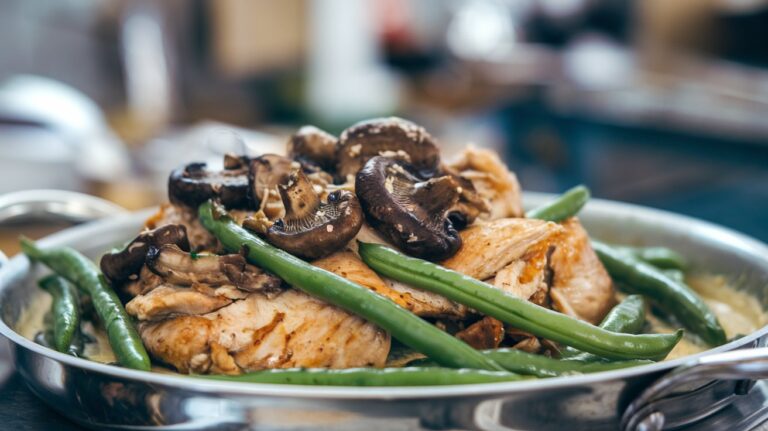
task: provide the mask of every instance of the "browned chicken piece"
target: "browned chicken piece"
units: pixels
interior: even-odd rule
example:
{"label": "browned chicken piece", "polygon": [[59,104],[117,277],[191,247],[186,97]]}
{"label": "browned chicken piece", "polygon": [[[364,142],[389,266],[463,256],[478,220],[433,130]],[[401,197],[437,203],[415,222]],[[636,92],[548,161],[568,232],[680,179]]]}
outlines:
{"label": "browned chicken piece", "polygon": [[456,337],[460,339],[476,349],[490,349],[497,348],[500,344],[504,337],[504,327],[502,322],[490,316],[487,316],[474,323],[465,329],[457,333]]}
{"label": "browned chicken piece", "polygon": [[453,319],[460,319],[466,317],[468,310],[466,306],[454,302],[438,294],[431,292],[414,288],[408,285],[382,276],[382,278],[388,287],[399,294],[402,295],[407,304],[406,308],[415,314],[422,317]]}
{"label": "browned chicken piece", "polygon": [[315,266],[334,273],[390,299],[402,307],[407,309],[411,309],[407,301],[407,296],[392,289],[369,267],[354,253],[350,251],[339,251],[321,259],[311,262]]}
{"label": "browned chicken piece", "polygon": [[562,231],[562,227],[555,223],[538,220],[518,218],[507,218],[474,225],[461,232],[462,246],[456,254],[441,263],[446,267],[480,280],[485,280],[494,276],[501,270],[513,262],[522,258],[541,242],[550,238]]}
{"label": "browned chicken piece", "polygon": [[522,217],[523,213],[520,185],[514,173],[512,173],[500,159],[495,151],[468,146],[448,165],[450,169],[458,172],[460,176],[471,181],[475,189],[485,201],[490,212],[479,217],[484,218],[491,220],[510,217]]}
{"label": "browned chicken piece", "polygon": [[236,374],[242,372],[273,368],[312,367],[344,368],[355,367],[380,367],[384,365],[390,346],[390,337],[386,332],[362,319],[291,288],[271,299],[260,293],[251,293],[245,299],[236,301],[214,312],[198,316],[183,316],[156,322],[141,322],[139,329],[143,341],[151,355],[183,372]]}
{"label": "browned chicken piece", "polygon": [[459,318],[466,315],[466,307],[455,303],[437,294],[416,289],[390,279],[381,277],[363,262],[357,255],[350,251],[340,251],[311,263],[316,266],[334,273],[387,297],[402,307],[420,316],[425,317]]}
{"label": "browned chicken piece", "polygon": [[551,244],[554,248],[549,264],[553,272],[550,294],[552,301],[553,308],[559,311],[582,319],[594,324],[598,324],[608,312],[616,303],[614,292],[611,279],[592,248],[586,231],[576,217],[561,223],[565,230],[551,240]]}
{"label": "browned chicken piece", "polygon": [[463,246],[456,255],[443,262],[444,266],[478,279],[485,280],[511,294],[543,306],[551,306],[557,310],[593,323],[598,323],[615,303],[613,290],[610,278],[592,249],[586,232],[576,219],[568,220],[561,225],[532,219],[498,219],[490,222],[474,225],[461,232]]}
{"label": "browned chicken piece", "polygon": [[549,259],[555,248],[545,240],[528,249],[520,259],[512,262],[497,272],[493,278],[485,281],[508,293],[541,306],[550,307],[549,293],[551,278],[551,270],[549,266]]}
{"label": "browned chicken piece", "polygon": [[208,294],[191,288],[166,285],[162,285],[155,288],[146,294],[137,296],[126,304],[126,312],[140,320],[155,320],[175,315],[193,315],[209,313],[230,304],[233,300],[224,295]]}
{"label": "browned chicken piece", "polygon": [[167,204],[163,204],[160,209],[145,222],[145,228],[151,229],[170,224],[180,224],[186,227],[187,234],[192,251],[199,251],[206,250],[213,251],[219,248],[218,240],[203,227],[198,220],[196,211],[179,205]]}

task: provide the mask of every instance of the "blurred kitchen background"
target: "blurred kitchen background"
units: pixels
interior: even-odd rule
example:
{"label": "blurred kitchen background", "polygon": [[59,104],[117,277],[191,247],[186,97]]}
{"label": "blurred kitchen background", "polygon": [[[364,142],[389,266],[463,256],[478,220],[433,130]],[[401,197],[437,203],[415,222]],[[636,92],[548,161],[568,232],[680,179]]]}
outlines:
{"label": "blurred kitchen background", "polygon": [[[496,148],[517,173],[525,190],[559,192],[581,182],[591,187],[594,196],[654,206],[718,222],[768,242],[768,1],[764,0],[230,0],[3,0],[0,4],[0,194],[31,188],[61,188],[97,194],[133,210],[162,201],[169,170],[189,160],[218,160],[224,151],[281,152],[288,133],[308,122],[336,133],[357,120],[373,116],[400,115],[422,124],[441,141],[446,156],[467,143]],[[6,224],[2,231],[14,238],[19,230]],[[2,244],[9,255],[14,246]]]}

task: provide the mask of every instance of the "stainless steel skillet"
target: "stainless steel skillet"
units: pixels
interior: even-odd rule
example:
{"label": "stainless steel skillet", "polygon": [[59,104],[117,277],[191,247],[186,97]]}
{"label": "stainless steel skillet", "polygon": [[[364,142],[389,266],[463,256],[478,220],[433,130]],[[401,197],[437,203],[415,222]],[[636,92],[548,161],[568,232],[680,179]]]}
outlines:
{"label": "stainless steel skillet", "polygon": [[[12,342],[16,367],[32,390],[45,402],[77,422],[98,429],[276,429],[408,430],[427,429],[537,430],[555,429],[592,430],[625,428],[648,430],[694,426],[698,429],[745,429],[768,418],[764,405],[768,403],[768,388],[752,379],[768,378],[768,348],[755,348],[766,345],[768,327],[703,354],[632,369],[542,380],[484,385],[411,388],[336,388],[243,384],[205,381],[182,376],[134,371],[67,356],[35,344],[13,331],[22,311],[40,291],[32,286],[42,268],[31,267],[25,258],[18,255],[0,268],[0,332]],[[766,245],[729,230],[683,216],[622,203],[594,200],[587,205],[580,217],[592,235],[609,241],[670,246],[688,255],[697,268],[734,277],[738,287],[753,295],[763,308],[768,310],[768,249]],[[69,245],[95,257],[111,247],[134,237],[149,211],[113,216],[66,230],[46,238],[41,244],[48,246]],[[552,196],[527,193],[526,203],[534,206]]]}

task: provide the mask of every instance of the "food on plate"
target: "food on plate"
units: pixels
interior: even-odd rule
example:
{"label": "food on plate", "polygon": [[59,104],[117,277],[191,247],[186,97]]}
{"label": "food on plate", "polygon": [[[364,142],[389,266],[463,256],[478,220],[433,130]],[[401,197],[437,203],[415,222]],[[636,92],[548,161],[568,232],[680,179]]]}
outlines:
{"label": "food on plate", "polygon": [[[147,371],[153,366],[207,377],[255,383],[380,386],[398,386],[485,383],[595,372],[637,366],[664,359],[682,345],[718,346],[728,339],[715,313],[686,283],[690,266],[684,257],[669,249],[606,245],[591,239],[576,215],[589,199],[589,190],[579,185],[546,205],[523,212],[519,182],[493,151],[468,146],[452,160],[443,160],[437,141],[422,126],[394,116],[355,123],[337,137],[313,126],[304,126],[289,138],[285,155],[265,154],[255,157],[225,155],[220,171],[201,163],[189,163],[170,173],[168,184],[169,203],[162,206],[132,241],[100,257],[100,268],[73,249],[42,249],[23,239],[23,251],[61,276],[46,278],[41,285],[53,295],[53,320],[39,330],[55,349],[88,358],[99,332],[105,332],[119,365]],[[668,325],[656,332],[660,318]],[[91,303],[95,313],[82,313]]]}

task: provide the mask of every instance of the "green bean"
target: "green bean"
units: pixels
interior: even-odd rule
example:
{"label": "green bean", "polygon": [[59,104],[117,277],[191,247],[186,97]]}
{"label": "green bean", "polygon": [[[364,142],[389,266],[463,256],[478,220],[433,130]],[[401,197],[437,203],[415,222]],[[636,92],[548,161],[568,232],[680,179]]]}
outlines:
{"label": "green bean", "polygon": [[632,254],[634,257],[660,269],[676,270],[683,271],[687,268],[687,261],[682,255],[675,251],[665,247],[641,247],[619,246],[614,246],[617,250]]}
{"label": "green bean", "polygon": [[63,353],[74,353],[78,349],[73,349],[73,342],[76,335],[79,330],[80,322],[80,315],[79,300],[77,292],[67,281],[56,275],[49,275],[39,281],[38,285],[52,296],[52,304],[50,312],[52,319],[52,344],[55,349]]}
{"label": "green bean", "polygon": [[526,217],[548,221],[559,222],[576,215],[589,199],[590,195],[589,189],[582,185],[579,185],[565,192],[555,200],[551,202],[531,210],[526,213]]}
{"label": "green bean", "polygon": [[605,244],[593,240],[592,245],[599,257],[612,277],[626,285],[631,291],[648,296],[669,314],[674,316],[685,326],[707,343],[711,345],[720,345],[726,343],[726,335],[715,315],[698,295],[686,285],[667,276],[649,264],[638,259],[630,253],[623,252]]}
{"label": "green bean", "polygon": [[659,271],[668,277],[676,281],[681,283],[685,283],[685,274],[683,271],[675,269],[663,269]]}
{"label": "green bean", "polygon": [[[640,332],[645,324],[646,311],[645,306],[645,301],[641,295],[628,295],[621,303],[617,305],[607,314],[599,325],[599,327],[609,331],[635,334]],[[570,347],[565,347],[561,353],[561,358],[565,359],[591,362],[603,360],[600,357],[574,349]]]}
{"label": "green bean", "polygon": [[74,284],[82,291],[90,296],[95,310],[104,324],[110,344],[119,363],[126,367],[142,370],[149,370],[151,365],[146,351],[136,330],[116,294],[110,287],[93,262],[75,250],[67,247],[45,250],[39,249],[34,242],[22,237],[21,242],[22,251],[31,259],[42,262],[56,273]]}
{"label": "green bean", "polygon": [[[486,350],[482,352],[497,362],[508,371],[524,375],[530,375],[542,378],[573,374],[582,374],[620,369],[649,364],[654,361],[644,360],[602,361],[600,362],[556,359],[542,355],[530,353],[514,348],[496,349]],[[430,360],[419,360],[411,363],[417,366],[429,366],[433,364]]]}
{"label": "green bean", "polygon": [[471,347],[401,307],[389,299],[333,273],[316,267],[284,251],[269,244],[245,230],[208,202],[199,207],[199,217],[203,225],[232,253],[247,248],[246,258],[251,262],[278,276],[289,284],[307,293],[362,317],[389,332],[402,343],[437,361],[441,365],[456,368],[472,368],[503,371],[503,368]]}
{"label": "green bean", "polygon": [[663,359],[682,337],[682,329],[674,334],[651,334],[635,335],[614,333],[582,321],[521,299],[480,281],[424,260],[408,257],[388,247],[377,244],[359,243],[359,253],[366,264],[379,273],[412,286],[439,294],[461,304],[466,305],[482,313],[496,318],[526,332],[611,359]]}
{"label": "green bean", "polygon": [[254,372],[235,376],[217,375],[200,375],[199,377],[216,380],[268,384],[284,384],[330,386],[427,386],[490,383],[516,381],[528,378],[508,372],[471,369],[459,369],[428,367],[409,367],[407,368],[386,368],[382,369],[370,368],[328,369],[321,368],[309,369],[277,369]]}

